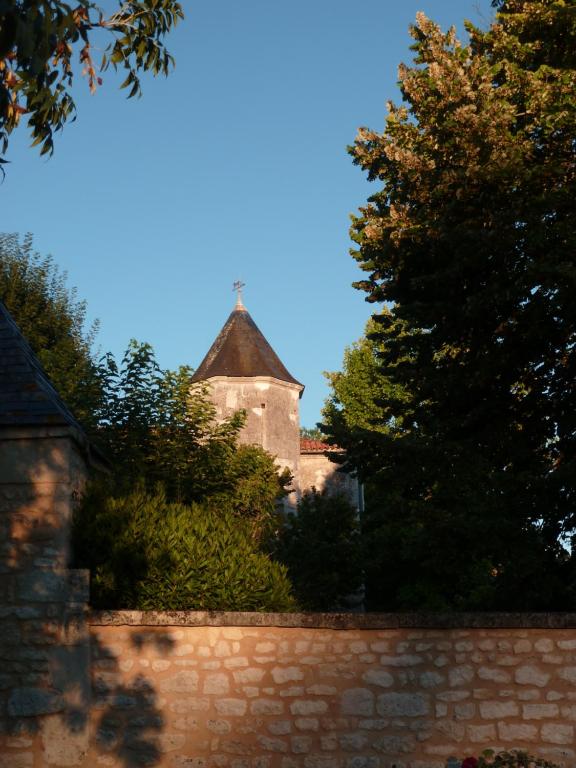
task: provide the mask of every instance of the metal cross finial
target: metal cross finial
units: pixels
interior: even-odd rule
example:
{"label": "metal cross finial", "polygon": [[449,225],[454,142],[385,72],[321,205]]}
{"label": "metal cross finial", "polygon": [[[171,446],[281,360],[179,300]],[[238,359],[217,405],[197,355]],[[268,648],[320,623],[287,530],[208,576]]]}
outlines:
{"label": "metal cross finial", "polygon": [[242,281],[238,280],[233,283],[233,290],[237,292],[237,297],[236,308],[243,308],[242,297],[242,290],[245,285]]}

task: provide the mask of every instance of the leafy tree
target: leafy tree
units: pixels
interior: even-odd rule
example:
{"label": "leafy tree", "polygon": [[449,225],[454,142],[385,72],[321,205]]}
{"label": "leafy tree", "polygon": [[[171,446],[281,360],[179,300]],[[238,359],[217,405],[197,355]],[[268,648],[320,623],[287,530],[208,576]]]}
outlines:
{"label": "leafy tree", "polygon": [[[146,70],[167,75],[174,61],[164,46],[163,39],[183,16],[182,4],[173,0],[129,0],[119,3],[116,11],[107,17],[101,6],[89,0],[78,0],[73,7],[59,0],[0,0],[0,153],[6,154],[10,134],[19,123],[22,115],[27,115],[33,143],[41,146],[41,154],[53,152],[53,131],[61,130],[66,122],[75,116],[75,106],[71,93],[75,70],[73,59],[75,55],[92,92],[102,83],[97,69],[106,69],[110,64],[125,71],[126,77],[121,87],[130,88],[129,97],[140,94],[139,73]],[[99,65],[94,62],[92,40],[98,34],[111,40]],[[7,162],[0,157],[0,163]]]}
{"label": "leafy tree", "polygon": [[[469,26],[470,45],[461,45],[452,29],[445,34],[421,13],[413,29],[415,64],[399,68],[404,106],[391,105],[383,134],[362,128],[351,151],[355,163],[383,185],[353,221],[354,256],[368,276],[356,284],[372,302],[388,302],[389,311],[373,316],[378,330],[373,334],[382,368],[380,391],[359,367],[348,379],[359,400],[367,392],[377,422],[342,431],[338,439],[361,476],[377,483],[381,498],[374,514],[373,549],[380,551],[378,608],[563,608],[571,601],[571,564],[560,542],[573,533],[576,466],[576,306],[573,301],[576,278],[574,222],[575,49],[576,22],[575,3],[550,0],[502,0],[495,23],[486,33]],[[348,400],[339,410],[340,424],[359,421]],[[344,380],[336,383],[344,398]]]}
{"label": "leafy tree", "polygon": [[318,426],[310,428],[306,427],[301,427],[300,432],[300,437],[306,439],[322,441],[325,439],[325,435]]}
{"label": "leafy tree", "polygon": [[98,324],[86,327],[86,303],[77,299],[76,290],[66,286],[66,273],[60,271],[51,256],[43,257],[33,250],[32,236],[28,235],[21,240],[16,234],[0,234],[0,297],[18,325],[45,369],[57,390],[76,417],[89,429],[95,429],[103,394],[103,385],[93,349]]}
{"label": "leafy tree", "polygon": [[132,340],[119,367],[112,356],[107,356],[103,370],[105,385],[105,405],[100,415],[100,440],[114,467],[114,485],[117,493],[126,493],[142,480],[149,490],[161,483],[169,500],[186,503],[210,501],[230,508],[231,513],[250,520],[254,537],[258,538],[273,524],[278,498],[285,494],[284,487],[290,479],[286,472],[279,476],[272,457],[258,446],[238,446],[238,436],[246,417],[242,411],[218,423],[207,385],[192,385],[192,370],[184,365],[176,371],[162,371],[157,364],[153,350],[150,345]]}
{"label": "leafy tree", "polygon": [[335,610],[345,604],[346,599],[362,586],[362,574],[357,513],[344,494],[319,493],[314,488],[310,493],[305,493],[299,503],[296,514],[288,515],[274,548],[274,556],[286,565],[299,603],[308,610]]}
{"label": "leafy tree", "polygon": [[74,525],[74,547],[77,562],[92,571],[91,589],[92,603],[95,607],[167,610],[189,610],[288,611],[296,608],[286,570],[259,549],[252,536],[249,522],[237,518],[229,509],[207,503],[187,505],[168,502],[163,491],[148,492],[141,486],[124,497],[112,497],[94,489],[77,512]]}

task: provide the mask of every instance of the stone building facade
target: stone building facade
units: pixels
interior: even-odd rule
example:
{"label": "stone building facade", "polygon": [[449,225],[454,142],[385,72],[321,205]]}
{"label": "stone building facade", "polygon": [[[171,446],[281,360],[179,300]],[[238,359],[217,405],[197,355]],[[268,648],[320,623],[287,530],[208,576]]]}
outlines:
{"label": "stone building facade", "polygon": [[354,504],[358,506],[359,492],[357,481],[339,470],[339,464],[331,460],[329,454],[338,451],[333,447],[319,441],[300,439],[299,402],[305,387],[289,373],[252,318],[239,296],[235,307],[192,378],[195,383],[208,382],[218,418],[223,419],[242,409],[246,411],[247,421],[240,435],[240,443],[259,445],[275,457],[280,469],[288,468],[293,477],[292,492],[288,498],[288,507],[293,507],[302,493],[314,487],[319,491],[345,492]]}

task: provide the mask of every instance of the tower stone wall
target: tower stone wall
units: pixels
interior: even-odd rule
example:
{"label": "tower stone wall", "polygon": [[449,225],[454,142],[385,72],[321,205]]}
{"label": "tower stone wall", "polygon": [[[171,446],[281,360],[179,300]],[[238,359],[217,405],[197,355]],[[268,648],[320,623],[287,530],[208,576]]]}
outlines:
{"label": "tower stone wall", "polygon": [[245,377],[217,376],[209,380],[211,396],[216,408],[218,418],[223,419],[242,409],[246,411],[246,423],[240,435],[240,443],[259,445],[275,457],[280,468],[288,468],[296,478],[299,472],[299,396],[302,386],[265,376]]}

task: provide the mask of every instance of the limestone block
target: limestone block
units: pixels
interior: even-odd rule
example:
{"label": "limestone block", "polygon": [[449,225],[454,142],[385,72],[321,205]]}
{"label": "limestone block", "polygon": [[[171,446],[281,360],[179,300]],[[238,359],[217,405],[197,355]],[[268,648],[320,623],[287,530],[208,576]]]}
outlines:
{"label": "limestone block", "polygon": [[323,714],[327,711],[328,707],[327,703],[325,701],[313,700],[296,700],[290,704],[290,710],[293,715],[302,715],[306,716],[311,715]]}
{"label": "limestone block", "polygon": [[566,667],[558,671],[558,674],[562,679],[574,684],[576,684],[576,667],[570,666],[571,667]]}
{"label": "limestone block", "polygon": [[157,746],[161,752],[171,752],[179,750],[183,748],[186,741],[186,734],[165,732],[160,734]]}
{"label": "limestone block", "polygon": [[438,687],[445,683],[445,679],[444,675],[434,671],[428,671],[421,674],[419,680],[420,685],[424,688],[427,689]]}
{"label": "limestone block", "polygon": [[474,668],[468,665],[452,667],[448,672],[449,676],[450,687],[456,687],[462,685],[466,685],[472,681],[474,677]]}
{"label": "limestone block", "polygon": [[561,706],[561,715],[564,720],[576,720],[576,705],[569,706]]}
{"label": "limestone block", "polygon": [[197,671],[182,671],[173,676],[167,677],[159,683],[159,690],[163,692],[180,693],[188,693],[197,691],[198,687],[198,681],[199,677]]}
{"label": "limestone block", "polygon": [[411,734],[385,734],[373,742],[373,748],[379,752],[392,755],[412,752],[415,748],[416,740]]}
{"label": "limestone block", "polygon": [[221,699],[216,701],[215,704],[216,709],[220,715],[227,716],[241,716],[245,714],[247,710],[247,702],[241,699],[227,698],[229,699]]}
{"label": "limestone block", "polygon": [[[192,731],[198,729],[198,722],[197,718],[189,716],[182,717],[170,720],[171,725],[177,730]],[[157,721],[150,717],[150,719],[160,730],[163,725],[163,721],[161,716],[159,716]],[[137,727],[144,727],[142,724]],[[149,722],[145,722],[146,727]]]}
{"label": "limestone block", "polygon": [[382,687],[391,687],[394,683],[394,678],[390,673],[384,670],[376,669],[370,669],[363,674],[362,677],[363,681],[369,684],[376,685]]}
{"label": "limestone block", "polygon": [[377,709],[379,715],[386,716],[403,716],[414,717],[426,715],[429,711],[429,697],[416,693],[387,693],[378,696]]}
{"label": "limestone block", "polygon": [[309,753],[312,745],[312,738],[308,736],[292,736],[290,742],[291,747],[291,751],[295,754],[302,754]]}
{"label": "limestone block", "polygon": [[286,735],[290,733],[292,729],[292,725],[291,721],[287,720],[276,720],[268,723],[267,727],[270,733],[274,735]]}
{"label": "limestone block", "polygon": [[338,740],[336,732],[328,732],[320,735],[320,745],[322,750],[329,751],[335,751],[338,747]]}
{"label": "limestone block", "polygon": [[179,714],[185,714],[190,712],[205,711],[209,709],[210,703],[208,699],[187,696],[185,699],[174,701],[169,704],[169,709],[173,712]]}
{"label": "limestone block", "polygon": [[522,708],[523,712],[523,718],[526,720],[553,718],[558,717],[559,713],[559,708],[557,704],[551,703],[536,704],[524,704]]}
{"label": "limestone block", "polygon": [[532,742],[537,739],[538,731],[537,727],[529,724],[513,724],[502,722],[498,723],[498,735],[501,740],[518,744],[522,742]]}
{"label": "limestone block", "polygon": [[[242,741],[238,740],[230,739],[232,740],[221,740],[219,744],[219,748],[224,752],[228,754],[237,755],[246,755],[250,753],[250,747]],[[229,763],[225,762],[222,764],[226,765]]]}
{"label": "limestone block", "polygon": [[545,687],[550,679],[551,675],[532,664],[516,668],[514,675],[516,682],[521,685],[531,685],[539,687]]}
{"label": "limestone block", "polygon": [[475,714],[476,709],[476,705],[472,702],[466,702],[462,703],[455,704],[454,709],[454,715],[455,719],[460,720],[468,720],[473,718]]}
{"label": "limestone block", "polygon": [[235,656],[230,658],[225,658],[223,662],[225,668],[230,669],[235,669],[249,666],[249,660],[245,657]]}
{"label": "limestone block", "polygon": [[512,701],[507,702],[491,701],[483,701],[479,703],[481,719],[500,719],[508,717],[519,716],[519,708],[517,703]]}
{"label": "limestone block", "polygon": [[274,667],[271,671],[272,676],[275,683],[279,684],[287,682],[302,680],[304,678],[304,674],[300,668],[296,667]]}
{"label": "limestone block", "polygon": [[535,650],[541,653],[551,653],[554,649],[554,642],[549,638],[539,638],[534,644]]}
{"label": "limestone block", "polygon": [[334,756],[330,756],[319,754],[313,754],[311,755],[307,755],[304,760],[304,768],[340,768],[342,761]]}
{"label": "limestone block", "polygon": [[33,753],[21,753],[8,752],[4,753],[0,753],[0,768],[32,768],[34,761],[34,757]]}
{"label": "limestone block", "polygon": [[576,650],[576,639],[570,639],[566,640],[557,640],[557,647],[562,650],[567,650],[571,651]]}
{"label": "limestone block", "polygon": [[305,731],[318,731],[320,724],[318,718],[296,718],[294,722],[295,726],[298,730]]}
{"label": "limestone block", "polygon": [[547,701],[557,701],[561,700],[565,698],[565,694],[561,692],[557,691],[556,691],[551,690],[547,691],[546,696]]}
{"label": "limestone block", "polygon": [[478,677],[483,680],[489,680],[501,683],[509,683],[511,680],[511,674],[504,670],[491,667],[481,666],[478,670]]}
{"label": "limestone block", "polygon": [[374,713],[374,704],[375,698],[373,693],[369,689],[363,688],[352,688],[344,691],[342,695],[341,704],[341,708],[342,714],[364,716],[371,717]]}
{"label": "limestone block", "polygon": [[544,742],[556,744],[572,744],[574,741],[574,726],[564,724],[548,723],[541,726],[541,737]]}
{"label": "limestone block", "polygon": [[215,656],[220,657],[227,657],[231,656],[232,651],[231,650],[230,643],[224,640],[219,640],[216,644],[214,651]]}
{"label": "limestone block", "polygon": [[532,650],[532,642],[527,639],[521,639],[515,642],[513,647],[514,653],[518,654],[523,653],[530,653]]}
{"label": "limestone block", "polygon": [[268,737],[263,735],[258,735],[257,740],[259,744],[262,749],[276,753],[284,753],[288,751],[288,746],[287,742],[281,739]]}
{"label": "limestone block", "polygon": [[343,734],[339,739],[339,743],[342,750],[346,752],[361,752],[368,743],[368,739],[365,733],[351,733],[347,734]]}
{"label": "limestone block", "polygon": [[355,654],[360,654],[364,653],[368,651],[368,646],[366,642],[362,641],[352,641],[349,646],[350,651]]}
{"label": "limestone block", "polygon": [[445,720],[436,721],[434,725],[435,730],[440,731],[441,733],[452,741],[459,742],[463,740],[466,734],[466,728],[464,724],[445,719]]}
{"label": "limestone block", "polygon": [[291,697],[300,696],[304,695],[304,688],[301,686],[292,686],[288,688],[280,691],[280,697]]}
{"label": "limestone block", "polygon": [[380,768],[380,761],[378,757],[370,756],[354,756],[346,759],[346,768]]}
{"label": "limestone block", "polygon": [[257,715],[278,715],[284,713],[284,703],[280,701],[268,699],[258,699],[251,702],[250,707],[251,713]]}
{"label": "limestone block", "polygon": [[234,681],[240,684],[246,684],[260,682],[265,675],[265,671],[259,668],[248,668],[233,672]]}
{"label": "limestone block", "polygon": [[490,725],[468,725],[467,728],[468,739],[473,743],[484,743],[492,741],[496,738],[496,726],[492,724]]}
{"label": "limestone block", "polygon": [[219,719],[209,719],[206,723],[206,727],[213,733],[220,735],[230,733],[232,729],[232,726],[230,722],[225,720]]}
{"label": "limestone block", "polygon": [[414,654],[402,654],[393,656],[386,655],[380,656],[380,663],[382,666],[401,667],[407,667],[416,666],[424,662],[424,660],[422,656]]}
{"label": "limestone block", "polygon": [[205,677],[203,685],[203,694],[213,694],[218,695],[227,694],[229,691],[229,681],[227,675],[220,673],[213,673],[215,674],[210,674]]}
{"label": "limestone block", "polygon": [[256,652],[260,654],[264,654],[273,653],[276,649],[276,645],[271,642],[258,642],[255,647]]}
{"label": "limestone block", "polygon": [[315,684],[306,688],[306,693],[314,695],[324,695],[329,696],[337,694],[337,689],[333,686],[319,684]]}

